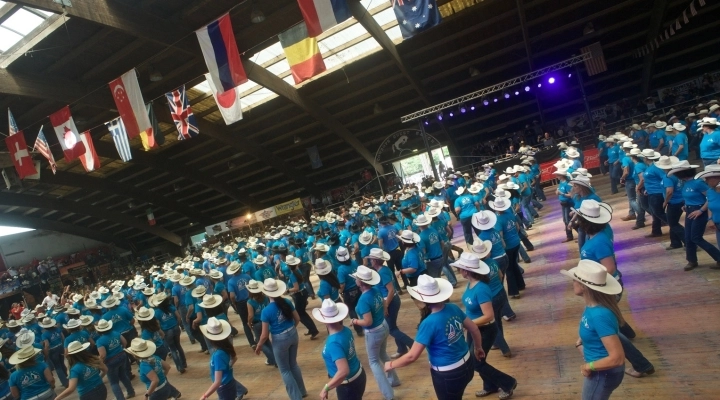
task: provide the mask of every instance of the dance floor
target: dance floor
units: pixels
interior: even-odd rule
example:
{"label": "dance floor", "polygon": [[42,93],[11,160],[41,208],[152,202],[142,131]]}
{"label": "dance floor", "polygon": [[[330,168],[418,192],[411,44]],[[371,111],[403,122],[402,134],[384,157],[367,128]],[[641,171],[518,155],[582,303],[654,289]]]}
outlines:
{"label": "dance floor", "polygon": [[[610,196],[608,176],[595,176],[593,181],[599,195],[615,209],[612,225],[614,232],[618,266],[623,275],[625,290],[620,306],[625,317],[637,333],[634,343],[655,366],[655,375],[638,379],[627,376],[612,397],[619,399],[663,399],[720,398],[718,380],[720,369],[720,317],[720,271],[707,269],[714,262],[703,252],[699,253],[700,268],[684,273],[685,258],[683,250],[665,251],[669,241],[666,227],[661,238],[645,238],[649,228],[632,231],[633,222],[619,221],[627,214],[628,204],[623,192]],[[530,264],[521,263],[527,287],[521,299],[510,300],[518,319],[505,323],[505,336],[514,354],[511,359],[504,358],[498,350],[490,351],[488,363],[516,378],[519,382],[513,398],[538,399],[580,399],[583,378],[579,371],[583,359],[574,346],[583,305],[582,299],[573,295],[571,283],[558,271],[575,266],[578,260],[577,242],[561,243],[564,238],[561,210],[552,186],[544,190],[548,198],[541,212],[541,218],[528,234],[536,249],[528,254],[533,258]],[[255,356],[241,332],[235,339],[239,359],[234,369],[235,377],[249,388],[248,399],[286,399],[287,395],[278,370],[264,365],[264,356]],[[210,384],[207,355],[199,354],[199,345],[191,345],[183,332],[182,343],[188,357],[188,371],[182,376],[172,367],[168,380],[182,392],[183,398],[197,399]],[[300,324],[300,350],[298,358],[310,399],[318,398],[320,390],[328,380],[321,353],[326,336],[324,332],[314,342],[301,335],[307,330]],[[434,399],[426,353],[411,366],[397,370],[403,384],[395,389],[395,399]],[[402,298],[399,327],[413,338],[419,318],[418,310],[406,293]],[[363,339],[356,339],[356,349],[368,376],[365,399],[382,399],[369,368]],[[483,385],[477,374],[467,388],[465,398],[471,399]],[[458,304],[464,285],[462,279],[451,300]],[[455,243],[463,245],[461,226],[455,224]],[[140,398],[144,392],[144,386],[136,378],[133,383]],[[239,317],[231,312],[230,321],[240,329]],[[705,237],[715,244],[715,236],[709,228]],[[396,351],[391,337],[388,344],[388,354]],[[311,300],[308,309],[319,306],[319,300]]]}

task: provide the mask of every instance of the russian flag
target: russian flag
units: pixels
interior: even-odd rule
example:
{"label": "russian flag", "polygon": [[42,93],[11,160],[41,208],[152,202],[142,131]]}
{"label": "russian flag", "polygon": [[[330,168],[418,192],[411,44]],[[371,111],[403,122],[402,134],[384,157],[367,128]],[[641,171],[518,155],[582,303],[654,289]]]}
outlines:
{"label": "russian flag", "polygon": [[310,37],[316,37],[323,32],[344,21],[352,16],[345,0],[298,0],[299,7],[307,26],[308,33]]}
{"label": "russian flag", "polygon": [[196,32],[207,67],[210,75],[216,88],[222,88],[222,92],[230,90],[244,83],[248,80],[242,64],[235,39],[229,14],[225,15]]}

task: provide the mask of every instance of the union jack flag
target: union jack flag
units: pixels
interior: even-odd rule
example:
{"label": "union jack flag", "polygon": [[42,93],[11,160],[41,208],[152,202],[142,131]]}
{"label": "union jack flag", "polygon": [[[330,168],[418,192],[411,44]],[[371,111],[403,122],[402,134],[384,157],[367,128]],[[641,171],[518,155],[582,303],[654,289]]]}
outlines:
{"label": "union jack flag", "polygon": [[199,128],[198,127],[187,97],[184,84],[178,88],[166,94],[171,115],[175,123],[179,133],[178,140],[184,140],[192,138],[199,135]]}
{"label": "union jack flag", "polygon": [[40,131],[37,137],[34,147],[34,151],[36,151],[43,155],[48,161],[52,171],[54,175],[57,169],[57,165],[54,158],[49,145],[42,130],[42,125]]}

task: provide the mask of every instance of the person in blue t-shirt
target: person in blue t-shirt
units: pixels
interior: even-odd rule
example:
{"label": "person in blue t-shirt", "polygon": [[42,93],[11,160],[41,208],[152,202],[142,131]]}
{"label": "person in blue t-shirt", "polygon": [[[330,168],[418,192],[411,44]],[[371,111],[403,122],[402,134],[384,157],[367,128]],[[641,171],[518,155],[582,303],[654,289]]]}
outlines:
{"label": "person in blue t-shirt", "polygon": [[456,189],[459,197],[456,198],[453,204],[456,215],[457,214],[462,226],[465,240],[468,245],[473,242],[472,233],[471,218],[473,214],[479,210],[478,204],[474,202],[472,195],[463,187]]}
{"label": "person in blue t-shirt", "polygon": [[431,366],[430,372],[437,399],[460,399],[473,376],[473,361],[470,351],[477,360],[486,358],[486,354],[480,345],[470,349],[464,335],[464,329],[476,344],[482,343],[482,337],[476,324],[456,305],[446,302],[453,293],[452,284],[441,278],[436,279],[422,274],[418,279],[418,286],[409,288],[408,291],[415,300],[425,305],[428,312],[427,316],[420,324],[412,347],[408,353],[396,359],[385,363],[385,372],[404,367],[416,361],[426,348]]}
{"label": "person in blue t-shirt", "polygon": [[495,228],[499,233],[504,244],[506,254],[508,258],[508,265],[504,272],[506,276],[508,284],[508,294],[513,298],[520,298],[520,290],[525,290],[525,283],[517,261],[519,252],[520,242],[520,237],[518,231],[518,223],[516,218],[509,209],[511,204],[507,198],[503,197],[497,197],[488,205],[495,211],[497,218]]}
{"label": "person in blue t-shirt", "polygon": [[606,161],[608,160],[607,152],[608,148],[605,141],[606,137],[601,134],[598,139],[597,150],[598,148],[599,164],[600,171],[604,176],[607,171]]}
{"label": "person in blue t-shirt", "polygon": [[149,400],[165,400],[171,397],[177,398],[181,397],[181,393],[168,381],[167,376],[171,366],[154,354],[156,350],[155,345],[152,340],[146,340],[139,338],[134,338],[130,345],[125,351],[132,356],[138,361],[139,367],[138,375],[140,379],[146,386],[145,398]]}
{"label": "person in blue t-shirt", "polygon": [[[379,219],[379,228],[377,236],[378,247],[390,255],[390,260],[388,260],[388,266],[391,270],[400,271],[402,268],[402,263],[403,253],[399,245],[399,242],[397,236],[400,231],[393,225],[388,216],[384,216]],[[408,278],[403,274],[401,274],[401,279],[406,287],[408,284]],[[400,288],[394,273],[393,278],[397,287]]]}
{"label": "person in blue t-shirt", "polygon": [[642,187],[638,190],[644,190],[647,196],[649,211],[653,217],[651,234],[647,237],[658,237],[662,236],[661,226],[662,222],[667,223],[666,213],[663,207],[665,189],[663,183],[663,181],[666,175],[665,171],[658,167],[656,161],[662,160],[662,164],[671,165],[668,156],[659,156],[656,152],[654,156],[646,155],[645,160],[647,167],[643,174]]}
{"label": "person in blue t-shirt", "polygon": [[102,319],[97,322],[95,329],[101,335],[97,340],[96,344],[100,358],[108,369],[107,374],[111,389],[117,400],[126,400],[120,385],[121,382],[126,389],[129,397],[133,397],[135,392],[130,381],[127,365],[129,362],[127,355],[122,351],[127,343],[122,335],[112,329],[113,325],[112,321]]}
{"label": "person in blue t-shirt", "polygon": [[705,166],[716,164],[720,157],[720,125],[716,119],[712,118],[705,118],[698,123],[702,130],[702,137],[700,145],[700,154]]}
{"label": "person in blue t-shirt", "polygon": [[[684,206],[683,191],[683,187],[684,181],[680,180],[674,175],[667,175],[663,178],[664,196],[663,209],[666,209],[666,216],[670,233],[670,244],[665,250],[684,248],[684,227],[679,222],[682,215]],[[667,171],[671,168],[662,168]]]}
{"label": "person in blue t-shirt", "polygon": [[[211,356],[209,365],[211,384],[209,388],[204,391],[202,398],[208,398],[217,391],[219,400],[233,400],[239,397],[238,390],[239,381],[238,383],[234,377],[233,370],[233,365],[237,360],[236,352],[231,340],[232,328],[228,322],[214,317],[210,317],[205,325],[199,327],[210,347],[215,349]],[[240,394],[244,395],[248,391],[244,388]]]}
{"label": "person in blue t-shirt", "polygon": [[[461,274],[468,282],[462,297],[462,302],[465,308],[465,315],[478,327],[483,340],[479,344],[487,356],[498,335],[498,328],[496,320],[500,318],[500,314],[496,316],[493,306],[493,292],[489,285],[490,281],[489,274],[491,268],[476,255],[467,251],[452,265],[460,270]],[[499,392],[500,398],[511,398],[517,382],[514,378],[496,369],[487,362],[487,358],[474,360],[474,368],[483,380],[483,390],[477,393],[476,397],[484,397],[492,393]],[[468,346],[473,347],[473,336],[467,335]],[[486,246],[489,252],[490,246]]]}
{"label": "person in blue t-shirt", "polygon": [[437,278],[441,276],[443,265],[443,249],[439,233],[434,228],[430,226],[433,220],[426,215],[421,214],[416,218],[415,223],[419,228],[419,236],[420,240],[418,244],[427,268],[429,275]]}
{"label": "person in blue t-shirt", "polygon": [[32,346],[28,346],[17,350],[9,359],[9,363],[15,365],[16,370],[9,376],[9,384],[11,393],[14,398],[22,400],[32,399],[37,400],[47,400],[55,398],[55,394],[52,388],[55,386],[55,380],[50,370],[46,364],[37,360],[37,355],[42,351]]}
{"label": "person in blue t-shirt", "polygon": [[336,389],[338,400],[362,399],[366,385],[366,375],[357,356],[353,335],[351,330],[343,325],[343,320],[348,316],[348,306],[342,303],[336,303],[326,298],[319,308],[314,309],[312,313],[315,320],[326,325],[328,332],[328,336],[322,350],[322,356],[327,370],[327,374],[330,379],[324,386],[320,394],[320,399],[327,399],[330,391]]}
{"label": "person in blue t-shirt", "polygon": [[607,138],[606,141],[608,144],[608,159],[607,163],[610,173],[611,193],[615,194],[619,192],[617,187],[620,182],[622,171],[620,163],[620,158],[624,153],[620,145],[620,143],[616,142],[614,138]]}
{"label": "person in blue t-shirt", "polygon": [[420,241],[420,236],[410,230],[404,230],[398,238],[404,243],[405,253],[402,262],[402,268],[400,272],[408,277],[411,286],[417,285],[417,277],[426,272],[426,266],[421,254],[418,244]]}
{"label": "person in blue t-shirt", "polygon": [[89,352],[90,343],[72,342],[68,348],[67,360],[70,368],[69,382],[66,389],[58,395],[55,399],[64,399],[77,390],[80,400],[85,400],[106,399],[107,395],[107,389],[102,380],[103,376],[107,374],[108,368],[102,363],[98,357]]}
{"label": "person in blue t-shirt", "polygon": [[674,134],[670,151],[670,155],[677,157],[681,161],[688,159],[689,151],[689,145],[688,138],[686,132],[686,126],[679,123],[675,123],[672,127]]}
{"label": "person in blue t-shirt", "polygon": [[43,330],[40,337],[43,343],[44,353],[46,359],[48,359],[53,366],[56,373],[62,385],[66,387],[68,386],[67,369],[64,360],[64,336],[61,329],[57,325],[56,321],[46,317],[38,325],[43,328]]}
{"label": "person in blue t-shirt", "polygon": [[167,344],[169,352],[176,366],[176,368],[181,374],[184,373],[187,367],[187,363],[184,351],[180,343],[180,326],[181,316],[177,309],[171,303],[171,299],[164,293],[159,293],[151,298],[150,302],[154,309],[155,318],[159,321],[160,327],[164,334],[164,342]]}
{"label": "person in blue t-shirt", "polygon": [[141,330],[140,335],[141,339],[153,341],[156,346],[156,351],[154,354],[164,361],[169,353],[168,348],[164,340],[164,334],[160,327],[159,321],[155,317],[155,312],[142,306],[136,313],[136,320],[137,318]]}
{"label": "person in blue t-shirt", "polygon": [[581,373],[585,378],[583,390],[583,398],[607,399],[621,383],[625,374],[624,361],[625,357],[619,331],[619,326],[624,320],[614,296],[622,292],[622,288],[615,278],[608,274],[602,265],[590,260],[581,260],[577,266],[568,271],[560,271],[565,275],[573,279],[573,293],[584,298],[586,306],[579,324],[579,337],[575,344],[586,362],[581,367]]}

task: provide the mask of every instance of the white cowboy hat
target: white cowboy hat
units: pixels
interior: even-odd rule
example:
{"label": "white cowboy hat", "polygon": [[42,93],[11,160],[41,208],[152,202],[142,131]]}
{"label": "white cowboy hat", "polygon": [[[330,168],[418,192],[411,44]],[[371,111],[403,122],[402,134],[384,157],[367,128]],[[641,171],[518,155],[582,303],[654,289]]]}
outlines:
{"label": "white cowboy hat", "polygon": [[425,274],[421,274],[417,280],[417,286],[413,287],[408,286],[407,291],[412,297],[421,302],[428,303],[440,303],[450,298],[453,292],[453,287],[447,280],[440,278],[434,278]]}
{"label": "white cowboy hat", "polygon": [[570,180],[570,184],[573,185],[577,184],[588,188],[592,188],[592,186],[588,177],[581,175],[577,175]]}
{"label": "white cowboy hat", "polygon": [[450,264],[452,266],[456,268],[462,269],[483,275],[489,274],[490,270],[488,266],[481,259],[478,255],[468,252],[463,252],[460,256],[455,262]]}
{"label": "white cowboy hat", "polygon": [[346,261],[350,259],[350,255],[348,249],[345,247],[341,246],[337,248],[336,253],[336,259],[339,261]]}
{"label": "white cowboy hat", "polygon": [[552,173],[555,175],[567,176],[568,174],[568,170],[564,168],[558,168],[557,170]]}
{"label": "white cowboy hat", "polygon": [[664,129],[667,125],[667,123],[663,121],[656,121],[655,124],[656,128],[660,129]]}
{"label": "white cowboy hat", "polygon": [[210,272],[207,276],[210,278],[215,280],[219,280],[223,278],[223,274],[221,271],[214,269],[210,271]]}
{"label": "white cowboy hat", "polygon": [[623,289],[619,283],[612,275],[608,273],[606,269],[603,265],[591,260],[580,260],[577,266],[569,270],[560,270],[561,274],[565,275],[575,280],[593,290],[603,293],[613,295],[621,293]]}
{"label": "white cowboy hat", "polygon": [[578,209],[572,208],[576,213],[588,221],[599,224],[608,223],[612,218],[612,207],[606,203],[598,202],[593,199],[587,199],[582,201],[581,205]]}
{"label": "white cowboy hat", "polygon": [[684,131],[685,131],[687,127],[684,125],[680,123],[674,123],[672,127],[673,127],[673,129],[679,132]]}
{"label": "white cowboy hat", "polygon": [[390,255],[386,252],[379,248],[373,248],[372,250],[371,248],[369,255],[366,257],[369,258],[374,259],[383,260],[387,261],[391,259]]}
{"label": "white cowboy hat", "polygon": [[426,210],[424,214],[425,216],[428,220],[433,220],[431,219],[438,216],[441,214],[442,210],[441,208],[431,206]]}
{"label": "white cowboy hat", "polygon": [[166,300],[168,296],[165,292],[160,292],[154,295],[148,300],[150,305],[154,307],[158,307],[162,302]]}
{"label": "white cowboy hat", "polygon": [[46,317],[43,319],[38,323],[40,327],[45,328],[51,328],[57,325],[56,320]]}
{"label": "white cowboy hat", "polygon": [[196,277],[194,276],[186,276],[179,280],[179,284],[182,286],[189,286],[193,284],[196,281]]}
{"label": "white cowboy hat", "polygon": [[576,158],[580,157],[580,153],[573,149],[568,149],[565,154],[567,157],[572,158]]}
{"label": "white cowboy hat", "polygon": [[[96,291],[101,294],[106,294],[110,292],[110,290],[106,287],[102,286]],[[134,284],[134,282],[130,280],[129,282],[128,280],[128,285],[130,285]]]}
{"label": "white cowboy hat", "polygon": [[418,215],[414,221],[413,221],[416,226],[426,226],[431,224],[432,222],[432,218],[427,218],[429,217],[424,214],[419,214],[421,215]]}
{"label": "white cowboy hat", "polygon": [[200,285],[191,290],[191,296],[195,298],[201,298],[206,294],[207,290],[205,286]]}
{"label": "white cowboy hat", "polygon": [[[661,169],[666,170],[668,170],[672,168],[673,164],[674,164],[680,161],[676,157],[672,156],[668,157],[669,156],[662,156],[658,159],[659,160],[654,162],[654,165]],[[672,159],[675,158],[674,160]]]}
{"label": "white cowboy hat", "polygon": [[497,217],[495,213],[486,210],[482,210],[472,215],[471,220],[472,225],[477,229],[483,230],[487,230],[493,228],[497,221]]}
{"label": "white cowboy hat", "polygon": [[90,347],[90,343],[89,342],[83,343],[78,342],[80,341],[73,341],[68,345],[67,352],[69,354],[75,354],[85,350]]}
{"label": "white cowboy hat", "polygon": [[196,304],[200,307],[205,308],[214,308],[219,306],[222,305],[223,299],[222,301],[222,296],[218,295],[209,294],[205,294],[202,298],[202,302]]}
{"label": "white cowboy hat", "polygon": [[262,283],[257,281],[253,279],[251,279],[245,286],[247,290],[251,293],[258,293],[262,292]]}
{"label": "white cowboy hat", "polygon": [[660,158],[660,153],[653,151],[655,150],[649,149],[646,149],[642,150],[642,157],[646,159],[653,160]]}
{"label": "white cowboy hat", "polygon": [[236,261],[233,261],[228,267],[225,272],[226,272],[227,275],[233,275],[237,273],[241,268],[241,264]]}
{"label": "white cowboy hat", "polygon": [[313,250],[319,251],[322,252],[327,252],[329,251],[329,247],[324,243],[320,243],[318,242],[313,246]]}
{"label": "white cowboy hat", "polygon": [[508,193],[505,190],[505,189],[498,187],[499,188],[494,191],[494,197],[499,198],[504,198],[508,197]]}
{"label": "white cowboy hat", "polygon": [[704,170],[700,172],[695,175],[695,179],[703,179],[712,177],[716,177],[720,176],[720,164],[712,164],[707,166],[706,166]]}
{"label": "white cowboy hat", "polygon": [[668,176],[680,171],[698,168],[700,166],[698,165],[692,165],[686,160],[682,160],[672,165],[672,169],[667,173]]}
{"label": "white cowboy hat", "polygon": [[135,317],[137,320],[144,321],[148,321],[153,319],[154,317],[154,312],[151,310],[143,306],[135,313]]}
{"label": "white cowboy hat", "polygon": [[134,338],[128,348],[124,349],[127,352],[139,358],[147,358],[151,356],[155,353],[156,349],[155,343],[150,340],[146,340],[139,338]]}
{"label": "white cowboy hat", "polygon": [[32,347],[35,341],[35,333],[25,328],[21,329],[15,337],[15,346],[18,348]]}
{"label": "white cowboy hat", "polygon": [[101,319],[96,323],[95,330],[98,332],[105,332],[111,330],[113,326],[113,322],[110,320]]}
{"label": "white cowboy hat", "polygon": [[79,319],[81,326],[88,326],[92,324],[94,319],[92,316],[88,315],[81,315]]}
{"label": "white cowboy hat", "polygon": [[267,262],[267,258],[266,257],[259,254],[251,261],[255,264],[258,265],[263,265]]}
{"label": "white cowboy hat", "polygon": [[232,329],[228,321],[218,319],[214,317],[209,317],[206,325],[201,325],[199,328],[205,337],[211,340],[217,341],[222,340],[230,336]]}
{"label": "white cowboy hat", "polygon": [[80,294],[76,294],[72,296],[72,298],[73,302],[77,302],[83,299],[83,296]]}
{"label": "white cowboy hat", "polygon": [[473,244],[470,248],[471,251],[477,255],[480,259],[484,259],[492,250],[492,242],[488,240],[475,240]]}
{"label": "white cowboy hat", "polygon": [[445,185],[444,184],[443,182],[438,182],[440,181],[432,183],[432,187],[435,189],[439,189],[437,190],[443,189]]}
{"label": "white cowboy hat", "polygon": [[503,184],[506,190],[518,190],[520,189],[519,185],[511,181],[509,181]]}
{"label": "white cowboy hat", "polygon": [[328,261],[324,259],[318,258],[315,262],[315,271],[317,275],[325,275],[329,274],[332,270],[332,264]]}
{"label": "white cowboy hat", "polygon": [[412,243],[416,243],[420,242],[420,238],[419,235],[409,230],[404,230],[399,234],[401,235],[396,235],[396,237],[405,243],[411,244]]}
{"label": "white cowboy hat", "polygon": [[343,303],[336,303],[330,299],[324,299],[320,308],[314,308],[312,311],[313,318],[319,322],[326,323],[333,323],[343,321],[348,314],[348,306]]}
{"label": "white cowboy hat", "polygon": [[36,348],[32,346],[21,348],[21,349],[12,354],[8,361],[11,364],[16,365],[26,361],[32,358],[42,350]]}
{"label": "white cowboy hat", "polygon": [[456,194],[458,195],[462,195],[465,191],[465,187],[461,186],[458,189],[457,187]]}
{"label": "white cowboy hat", "polygon": [[374,270],[363,265],[359,265],[355,273],[349,275],[352,277],[363,282],[368,285],[372,286],[380,283],[381,279],[378,273]]}
{"label": "white cowboy hat", "polygon": [[141,291],[143,292],[142,293],[147,296],[150,296],[154,294],[154,290],[152,288],[147,287]]}
{"label": "white cowboy hat", "polygon": [[269,297],[280,297],[285,293],[286,289],[286,284],[282,281],[276,280],[272,278],[268,278],[263,282],[261,291]]}
{"label": "white cowboy hat", "polygon": [[68,330],[77,328],[81,326],[80,321],[77,319],[70,319],[67,324],[63,324],[63,327]]}
{"label": "white cowboy hat", "polygon": [[509,201],[502,197],[496,197],[493,201],[489,203],[489,207],[494,210],[497,211],[502,211],[506,210],[510,208],[511,204]]}
{"label": "white cowboy hat", "polygon": [[718,123],[717,118],[712,118],[706,117],[702,119],[702,120],[698,122],[698,126],[707,126],[705,125],[714,126],[718,127]]}
{"label": "white cowboy hat", "polygon": [[472,194],[476,194],[480,192],[483,188],[483,185],[481,184],[473,184],[468,188],[468,192]]}
{"label": "white cowboy hat", "polygon": [[371,233],[367,231],[364,231],[359,235],[358,240],[362,245],[367,245],[371,242],[373,237],[372,233]]}
{"label": "white cowboy hat", "polygon": [[298,265],[301,263],[301,259],[293,256],[292,255],[288,255],[285,260],[285,263],[288,265]]}

